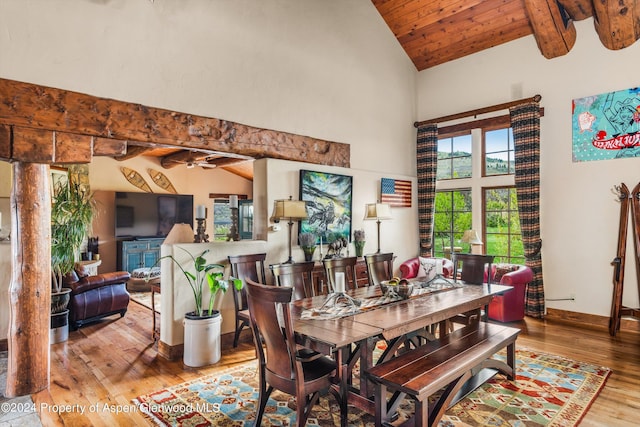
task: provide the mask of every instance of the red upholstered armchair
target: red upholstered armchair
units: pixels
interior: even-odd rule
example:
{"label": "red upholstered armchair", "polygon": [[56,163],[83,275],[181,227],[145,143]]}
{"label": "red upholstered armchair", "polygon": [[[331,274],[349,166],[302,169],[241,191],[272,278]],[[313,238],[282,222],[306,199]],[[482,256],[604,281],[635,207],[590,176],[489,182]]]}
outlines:
{"label": "red upholstered armchair", "polygon": [[65,286],[72,289],[69,306],[70,312],[69,317],[70,329],[74,330],[85,324],[113,314],[120,314],[121,318],[127,310],[130,297],[125,286],[130,277],[130,273],[126,271],[118,271],[90,276],[86,276],[79,279],[75,275],[70,281],[66,281]]}
{"label": "red upholstered armchair", "polygon": [[[401,278],[406,278],[408,279],[423,276],[425,275],[424,268],[423,270],[420,261],[420,257],[416,257],[408,260],[402,263],[399,268],[401,274]],[[424,258],[427,259],[432,259],[441,260],[443,263],[443,276],[448,277],[453,277],[453,265],[452,261],[446,258]]]}
{"label": "red upholstered armchair", "polygon": [[492,264],[493,276],[492,283],[497,283],[514,287],[503,295],[495,296],[489,305],[488,318],[502,322],[510,322],[524,319],[525,296],[527,284],[533,280],[533,272],[528,266],[513,264]]}

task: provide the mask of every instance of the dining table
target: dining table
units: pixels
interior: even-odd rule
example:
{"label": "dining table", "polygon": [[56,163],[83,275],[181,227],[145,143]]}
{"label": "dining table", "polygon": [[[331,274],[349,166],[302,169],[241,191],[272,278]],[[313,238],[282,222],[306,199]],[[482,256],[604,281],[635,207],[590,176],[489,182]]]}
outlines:
{"label": "dining table", "polygon": [[[372,393],[373,388],[366,379],[367,369],[383,361],[383,356],[374,361],[374,348],[379,341],[384,340],[388,346],[398,346],[403,339],[419,331],[429,330],[438,325],[440,336],[448,333],[448,320],[461,313],[480,312],[494,297],[510,290],[510,286],[491,284],[479,285],[448,281],[439,284],[426,282],[422,279],[413,279],[414,289],[410,297],[403,299],[392,293],[385,293],[377,286],[367,286],[345,291],[341,295],[330,294],[297,300],[292,303],[292,315],[294,322],[294,330],[298,344],[333,357],[338,365],[339,388],[342,396],[347,396],[348,403],[370,413],[374,412]],[[353,371],[359,380],[357,388],[353,382]],[[386,352],[385,358],[393,357],[394,351]],[[359,361],[359,373],[353,369]],[[327,304],[327,300],[332,300],[333,304]]]}

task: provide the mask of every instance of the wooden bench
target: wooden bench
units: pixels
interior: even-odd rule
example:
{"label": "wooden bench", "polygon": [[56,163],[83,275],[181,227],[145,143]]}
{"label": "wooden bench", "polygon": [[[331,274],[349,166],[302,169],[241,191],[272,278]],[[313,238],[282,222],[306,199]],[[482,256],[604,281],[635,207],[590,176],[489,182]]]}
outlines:
{"label": "wooden bench", "polygon": [[[378,427],[391,420],[389,414],[395,414],[398,406],[406,394],[415,401],[415,413],[412,419],[415,426],[435,426],[448,408],[468,393],[500,371],[510,379],[515,379],[515,342],[520,330],[515,328],[481,322],[476,322],[455,331],[451,334],[411,350],[372,368],[367,373],[368,377],[375,385],[375,422]],[[492,359],[492,355],[507,347],[507,363]],[[427,398],[440,390],[444,391],[436,402],[429,407]],[[395,392],[387,403],[387,389]]]}

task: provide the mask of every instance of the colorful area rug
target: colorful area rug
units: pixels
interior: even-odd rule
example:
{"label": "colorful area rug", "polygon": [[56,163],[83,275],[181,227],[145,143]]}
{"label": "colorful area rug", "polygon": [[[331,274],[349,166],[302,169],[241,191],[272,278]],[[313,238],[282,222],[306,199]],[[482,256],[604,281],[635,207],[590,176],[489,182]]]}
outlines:
{"label": "colorful area rug", "polygon": [[[577,425],[599,393],[611,373],[610,369],[571,360],[557,356],[518,349],[517,360],[517,381],[509,381],[498,375],[449,409],[440,422],[439,427],[496,426],[560,426],[564,427]],[[252,362],[220,373],[137,397],[134,401],[153,422],[161,426],[248,426],[253,424],[258,396],[256,363]],[[295,424],[295,401],[287,395],[274,390],[262,421],[262,426],[289,426]],[[339,408],[333,396],[322,397],[319,404],[315,406],[307,426],[330,426],[339,425]],[[360,427],[374,426],[373,416],[349,406],[349,425]],[[401,418],[412,412],[412,404],[408,402],[399,409]],[[501,353],[496,358],[505,358]]]}

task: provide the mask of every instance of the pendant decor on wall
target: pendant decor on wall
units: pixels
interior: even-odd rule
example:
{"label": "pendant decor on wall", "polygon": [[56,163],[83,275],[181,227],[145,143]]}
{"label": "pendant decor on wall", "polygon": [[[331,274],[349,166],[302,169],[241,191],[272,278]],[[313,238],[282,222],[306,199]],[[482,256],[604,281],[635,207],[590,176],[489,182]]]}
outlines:
{"label": "pendant decor on wall", "polygon": [[615,159],[619,158],[640,157],[640,87],[576,99],[572,101],[573,160],[575,162]]}
{"label": "pendant decor on wall", "polygon": [[159,171],[149,168],[147,170],[153,181],[157,185],[170,193],[177,194],[177,191],[170,181],[166,176],[166,175]]}
{"label": "pendant decor on wall", "polygon": [[129,182],[138,188],[146,192],[152,192],[151,188],[142,176],[136,171],[132,169],[125,167],[121,167],[121,172]]}

